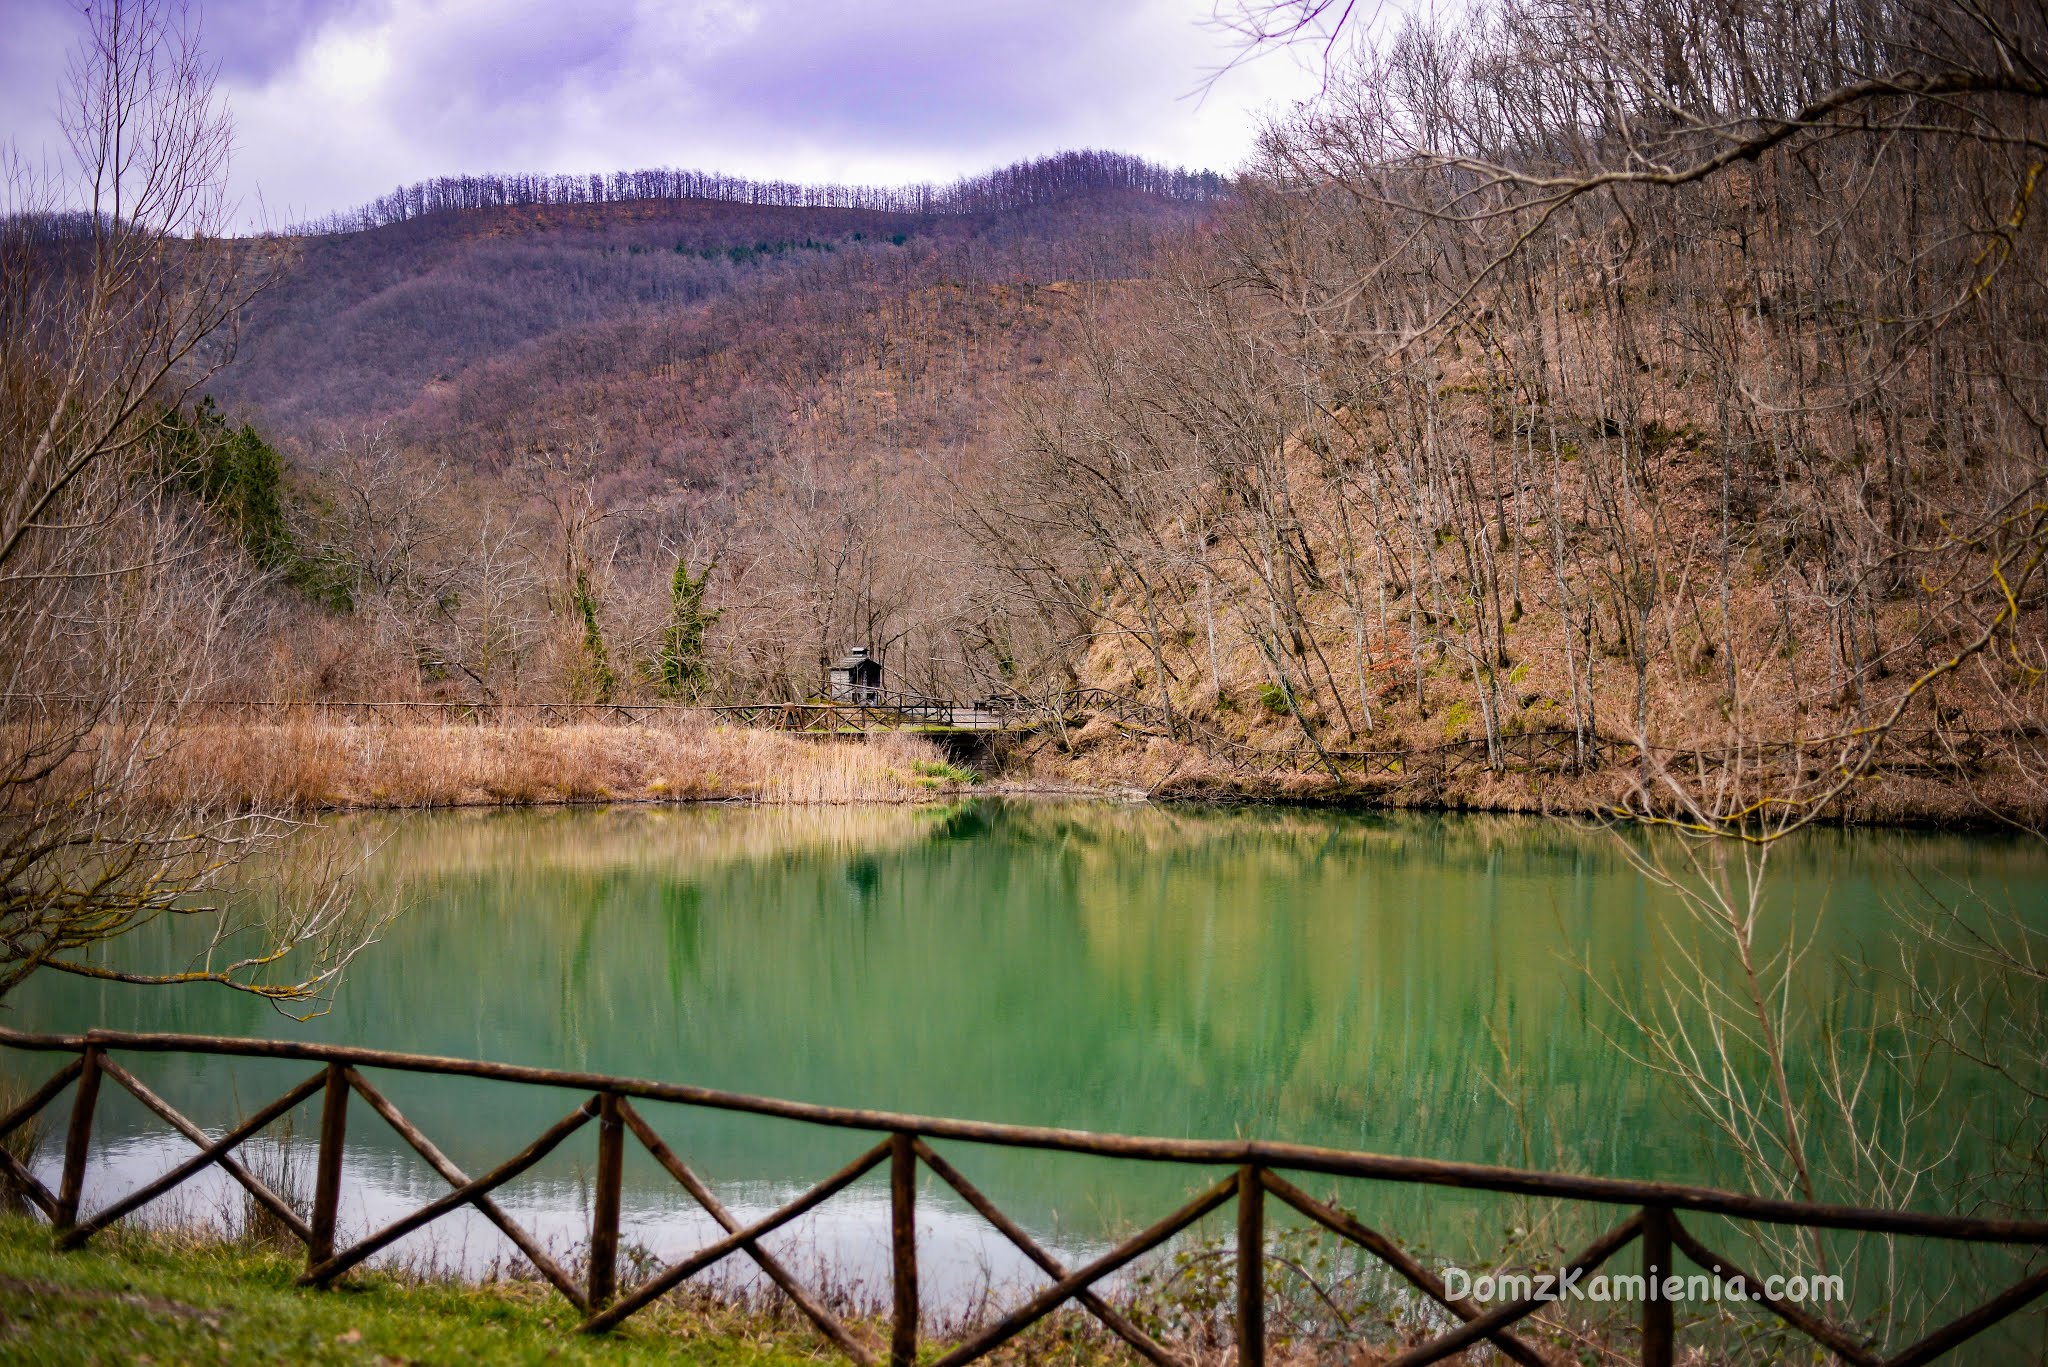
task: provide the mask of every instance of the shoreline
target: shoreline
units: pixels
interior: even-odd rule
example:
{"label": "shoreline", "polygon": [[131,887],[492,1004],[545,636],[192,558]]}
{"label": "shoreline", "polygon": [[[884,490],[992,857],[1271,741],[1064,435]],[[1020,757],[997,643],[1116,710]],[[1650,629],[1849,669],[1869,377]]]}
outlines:
{"label": "shoreline", "polygon": [[[1236,773],[1197,748],[1161,738],[1124,735],[1087,744],[1041,766],[1041,771],[1066,782],[1099,784],[1109,772],[1122,778],[1122,790],[1155,802],[1188,801],[1531,816],[1600,821],[1634,819],[1620,815],[1622,804],[1635,788],[1636,766],[1618,763],[1583,772],[1537,767],[1469,771],[1446,780],[1435,775],[1401,775],[1372,780],[1334,779],[1321,771],[1292,771],[1254,776]],[[2030,791],[2021,775],[1993,769],[1962,782],[1903,769],[1878,769],[1817,815],[1811,825],[1842,828],[1887,828],[2023,834],[2048,827],[2048,791]]]}
{"label": "shoreline", "polygon": [[[202,805],[283,815],[574,807],[921,805],[972,796],[1081,800],[1130,804],[1246,806],[1512,815],[1600,822],[1614,820],[1635,771],[1617,765],[1585,773],[1533,768],[1467,773],[1447,782],[1433,776],[1345,782],[1317,772],[1233,773],[1200,751],[1157,738],[1119,737],[1060,753],[1021,745],[994,752],[986,774],[964,766],[928,737],[888,733],[827,744],[793,733],[721,726],[356,725],[296,720],[279,723],[207,723],[177,727],[131,797],[155,811]],[[2019,834],[2048,820],[2048,795],[2005,791],[1996,806],[1985,793],[1922,775],[1879,772],[1815,820],[1818,826]]]}
{"label": "shoreline", "polygon": [[[1012,785],[995,781],[977,784],[948,786],[928,793],[867,797],[862,796],[794,802],[744,795],[669,797],[638,795],[403,802],[353,802],[298,808],[292,815],[343,815],[356,813],[473,812],[621,807],[637,809],[717,807],[748,808],[822,808],[856,806],[929,806],[957,797],[1070,799],[1079,801],[1138,802],[1205,802],[1200,798],[1149,799],[1101,789],[1041,785]],[[1236,804],[1219,802],[1214,805],[1348,805],[1253,801]]]}

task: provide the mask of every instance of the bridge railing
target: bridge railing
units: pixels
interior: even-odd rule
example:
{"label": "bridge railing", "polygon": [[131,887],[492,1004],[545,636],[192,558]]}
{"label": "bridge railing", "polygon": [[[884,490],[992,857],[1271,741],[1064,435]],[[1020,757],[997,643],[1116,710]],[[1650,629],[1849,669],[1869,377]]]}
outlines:
{"label": "bridge railing", "polygon": [[[1977,1219],[1934,1213],[1810,1204],[1687,1185],[1583,1176],[1251,1140],[1212,1141],[1135,1137],[831,1107],[616,1076],[292,1041],[108,1031],[56,1036],[0,1028],[0,1047],[73,1056],[0,1120],[1,1138],[74,1089],[55,1193],[2,1147],[0,1167],[71,1249],[213,1165],[219,1167],[306,1245],[305,1285],[324,1288],[393,1242],[466,1204],[499,1228],[580,1315],[582,1332],[605,1333],[711,1265],[740,1252],[753,1260],[846,1356],[865,1367],[910,1367],[918,1361],[920,1324],[915,1201],[920,1164],[961,1197],[1050,1279],[1050,1284],[936,1358],[930,1367],[965,1367],[1064,1303],[1076,1302],[1157,1367],[1186,1367],[1181,1358],[1099,1295],[1096,1284],[1226,1204],[1236,1203],[1236,1334],[1238,1367],[1265,1363],[1266,1211],[1269,1196],[1375,1256],[1458,1324],[1392,1359],[1403,1367],[1437,1361],[1483,1341],[1525,1367],[1550,1361],[1515,1325],[1551,1302],[1535,1295],[1486,1308],[1452,1291],[1414,1256],[1352,1214],[1310,1196],[1283,1173],[1310,1173],[1575,1201],[1619,1208],[1620,1218],[1557,1272],[1584,1275],[1637,1242],[1650,1285],[1641,1310],[1640,1360],[1649,1367],[1669,1367],[1676,1357],[1674,1303],[1657,1288],[1681,1255],[1703,1271],[1741,1280],[1744,1295],[1842,1360],[1863,1367],[1911,1367],[1932,1361],[2048,1293],[2048,1268],[2041,1268],[1909,1344],[1890,1353],[1796,1303],[1766,1293],[1766,1285],[1702,1242],[1679,1218],[1695,1212],[1743,1221],[2041,1249],[2048,1246],[2048,1222]],[[1067,1268],[977,1189],[934,1143],[1003,1146],[1225,1170],[1179,1208],[1078,1267]],[[649,1123],[636,1102],[748,1113],[878,1137],[837,1171],[773,1213],[743,1225]],[[881,1349],[837,1316],[760,1242],[873,1170],[886,1166],[890,1179],[893,1310],[889,1343]],[[462,1172],[366,1078],[365,1069],[458,1076],[584,1092],[587,1097],[525,1147],[479,1177]],[[302,1060],[318,1066],[301,1082],[227,1131],[212,1136],[166,1103],[114,1057],[143,1052]],[[336,1225],[352,1095],[387,1124],[451,1186],[446,1194],[343,1246]],[[726,1233],[629,1288],[618,1277],[624,1140],[629,1133]],[[574,1278],[491,1197],[594,1121],[597,1134],[593,1212],[583,1279]],[[89,1213],[81,1204],[98,1094],[109,1079],[196,1146],[196,1153],[161,1176]],[[235,1149],[272,1122],[318,1096],[318,1154],[310,1219],[233,1157]]]}
{"label": "bridge railing", "polygon": [[0,696],[0,724],[22,720],[114,722],[143,718],[158,722],[174,719],[181,724],[244,723],[283,724],[302,721],[331,725],[526,725],[548,727],[576,725],[638,726],[690,717],[709,718],[733,724],[833,734],[922,726],[988,728],[1030,715],[1016,700],[993,698],[964,702],[918,694],[872,690],[855,699],[723,703],[551,701],[217,698],[155,700],[144,697],[112,700],[42,696]]}

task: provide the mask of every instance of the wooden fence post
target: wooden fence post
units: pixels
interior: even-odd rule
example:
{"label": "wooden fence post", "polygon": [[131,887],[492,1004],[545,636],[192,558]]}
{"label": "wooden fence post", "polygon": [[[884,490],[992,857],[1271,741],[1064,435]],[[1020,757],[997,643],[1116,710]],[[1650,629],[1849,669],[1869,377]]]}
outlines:
{"label": "wooden fence post", "polygon": [[1239,1168],[1237,1198],[1237,1323],[1238,1367],[1265,1367],[1265,1330],[1263,1308],[1263,1208],[1264,1188],[1259,1168],[1252,1163]]}
{"label": "wooden fence post", "polygon": [[616,1273],[622,1188],[623,1128],[619,1098],[609,1091],[600,1097],[598,1149],[587,1293],[589,1308],[592,1313],[608,1307],[616,1293]]}
{"label": "wooden fence post", "polygon": [[99,1046],[88,1044],[84,1051],[65,1143],[64,1163],[56,1206],[55,1229],[60,1232],[73,1228],[76,1223],[101,1074]]}
{"label": "wooden fence post", "polygon": [[916,1174],[915,1135],[897,1132],[891,1136],[891,1222],[893,1261],[894,1317],[890,1356],[891,1367],[912,1367],[916,1360],[919,1334],[919,1300],[917,1278],[914,1199]]}
{"label": "wooden fence post", "polygon": [[333,1257],[341,1179],[349,1088],[344,1065],[330,1062],[327,1069],[323,1092],[314,1202],[311,1223],[312,1238],[308,1246],[308,1268],[316,1267]]}
{"label": "wooden fence post", "polygon": [[1672,1367],[1675,1349],[1675,1331],[1672,1302],[1663,1295],[1662,1281],[1673,1274],[1672,1215],[1668,1207],[1650,1206],[1644,1208],[1642,1255],[1645,1283],[1642,1337],[1642,1367]]}

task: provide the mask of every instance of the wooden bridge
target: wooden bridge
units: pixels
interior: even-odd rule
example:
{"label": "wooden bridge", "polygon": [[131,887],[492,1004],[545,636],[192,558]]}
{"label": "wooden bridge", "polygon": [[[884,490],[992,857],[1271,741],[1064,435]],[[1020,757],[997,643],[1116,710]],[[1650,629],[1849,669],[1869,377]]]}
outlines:
{"label": "wooden bridge", "polygon": [[348,725],[525,725],[555,727],[578,725],[640,726],[689,717],[708,717],[727,724],[826,736],[862,735],[889,732],[987,732],[1034,729],[1038,723],[1037,710],[1017,700],[993,699],[965,703],[915,694],[879,693],[857,702],[771,701],[725,704],[697,704],[653,702],[219,699],[184,702],[177,709],[181,720],[261,721],[276,724],[299,720]]}
{"label": "wooden bridge", "polygon": [[1020,699],[990,698],[968,704],[914,694],[875,692],[853,702],[760,703],[711,706],[705,709],[729,724],[816,734],[837,734],[900,731],[973,731],[1034,730],[1040,721],[1036,708]]}
{"label": "wooden bridge", "polygon": [[[1224,1205],[1235,1203],[1236,1367],[1265,1367],[1268,1197],[1369,1252],[1456,1325],[1390,1359],[1396,1367],[1420,1367],[1484,1342],[1524,1367],[1577,1359],[1570,1351],[1554,1359],[1516,1327],[1555,1300],[1531,1294],[1487,1308],[1458,1294],[1398,1243],[1349,1212],[1311,1196],[1283,1173],[1309,1173],[1564,1200],[1620,1209],[1620,1218],[1553,1273],[1576,1280],[1636,1243],[1651,1290],[1640,1306],[1640,1361],[1647,1367],[1672,1367],[1677,1350],[1674,1299],[1653,1289],[1685,1260],[1727,1285],[1739,1277],[1743,1298],[1853,1367],[1913,1367],[1932,1362],[2048,1293],[2048,1223],[1811,1204],[1686,1185],[1582,1176],[1241,1139],[1217,1141],[1133,1137],[836,1108],[614,1076],[290,1041],[107,1031],[55,1036],[0,1028],[0,1047],[72,1056],[0,1121],[2,1139],[74,1087],[56,1192],[2,1147],[0,1169],[51,1224],[60,1247],[72,1249],[213,1165],[224,1170],[307,1247],[302,1285],[325,1288],[401,1237],[466,1204],[497,1226],[578,1314],[583,1333],[606,1333],[709,1266],[739,1252],[751,1258],[851,1361],[877,1367],[884,1353],[829,1310],[760,1241],[881,1166],[890,1174],[893,1313],[886,1358],[891,1367],[916,1367],[921,1336],[915,1203],[921,1164],[1039,1267],[1049,1284],[927,1361],[927,1367],[966,1367],[1071,1300],[1157,1367],[1189,1365],[1092,1288]],[[1885,1348],[1775,1292],[1681,1223],[1681,1213],[1745,1222],[2009,1247],[2033,1272],[1901,1347]],[[1188,1166],[1200,1172],[1196,1195],[1138,1233],[1075,1268],[1066,1267],[989,1200],[935,1144],[1020,1148]],[[839,1170],[775,1212],[743,1226],[642,1114],[637,1102],[718,1109],[879,1136]],[[457,1076],[586,1093],[564,1117],[502,1163],[477,1178],[463,1173],[369,1081],[365,1069]],[[316,1071],[232,1128],[211,1134],[174,1109],[114,1058],[114,1054],[198,1054],[309,1061]],[[342,1247],[336,1226],[351,1095],[393,1128],[451,1187],[445,1195]],[[726,1234],[630,1287],[618,1277],[624,1138],[629,1132]],[[597,1123],[593,1209],[583,1279],[573,1277],[491,1197],[594,1119]],[[91,1213],[80,1206],[99,1090],[110,1079],[197,1148],[192,1158]],[[309,1219],[233,1157],[234,1149],[313,1096],[320,1097],[318,1157]]]}

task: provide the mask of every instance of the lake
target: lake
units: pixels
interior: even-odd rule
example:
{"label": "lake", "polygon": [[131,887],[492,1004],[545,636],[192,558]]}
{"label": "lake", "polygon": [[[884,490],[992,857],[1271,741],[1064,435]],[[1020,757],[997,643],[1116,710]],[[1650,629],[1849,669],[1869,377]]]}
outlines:
{"label": "lake", "polygon": [[[1613,997],[1652,990],[1672,963],[1677,902],[1636,872],[1615,833],[1530,818],[983,801],[936,807],[593,809],[344,817],[303,838],[293,858],[348,857],[359,897],[405,908],[350,972],[327,1016],[299,1025],[251,998],[214,989],[140,989],[43,974],[11,999],[10,1025],[274,1035],[640,1076],[801,1100],[979,1119],[1186,1137],[1256,1136],[1385,1152],[1737,1185],[1743,1173],[1675,1082],[1629,1061],[1633,1036]],[[1901,985],[1870,965],[1897,965],[1915,885],[1968,887],[2034,917],[2048,909],[2048,865],[2040,846],[2002,837],[1829,830],[1806,834],[1776,856],[1773,925],[1809,937],[1797,992],[1832,1029],[1883,1016]],[[1165,1212],[1202,1179],[1198,1171],[953,1145],[953,1161],[1029,1230],[1072,1255]],[[742,1215],[766,1212],[866,1147],[863,1135],[649,1104],[648,1118]],[[568,1092],[397,1074],[372,1078],[465,1171],[494,1167],[577,1103]],[[1476,1247],[1526,1215],[1500,1199],[1350,1183],[1341,1195],[1371,1223],[1438,1253]],[[131,1054],[125,1063],[202,1126],[228,1124],[310,1071],[307,1066]],[[360,1103],[351,1109],[344,1224],[360,1230],[446,1188]],[[787,1237],[797,1262],[830,1260],[840,1280],[886,1289],[886,1180],[868,1179]],[[1021,1268],[956,1199],[927,1186],[920,1207],[929,1298],[944,1304]],[[111,1085],[104,1091],[87,1207],[191,1151]],[[499,1196],[508,1209],[566,1248],[586,1221],[594,1126]],[[670,1256],[708,1238],[709,1222],[629,1143],[626,1238]],[[473,1219],[447,1221],[399,1246],[402,1254],[481,1271],[505,1251],[494,1231]],[[1959,1123],[2031,1124],[1959,1078],[1929,1143],[1954,1139]],[[176,932],[153,930],[123,951],[164,961]],[[1943,1161],[1964,1178],[1982,1155],[1973,1138]],[[286,1144],[304,1160],[315,1122],[308,1106]],[[38,1168],[54,1174],[62,1119],[46,1129]],[[189,1216],[226,1197],[217,1185],[183,1198]],[[37,1077],[47,1064],[14,1056],[0,1064]]]}

